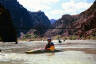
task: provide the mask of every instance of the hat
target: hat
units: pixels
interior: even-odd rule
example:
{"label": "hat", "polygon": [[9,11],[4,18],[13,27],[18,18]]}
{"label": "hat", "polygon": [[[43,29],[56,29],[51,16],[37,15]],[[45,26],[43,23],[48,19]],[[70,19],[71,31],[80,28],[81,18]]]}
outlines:
{"label": "hat", "polygon": [[48,38],[48,40],[51,40],[51,38]]}

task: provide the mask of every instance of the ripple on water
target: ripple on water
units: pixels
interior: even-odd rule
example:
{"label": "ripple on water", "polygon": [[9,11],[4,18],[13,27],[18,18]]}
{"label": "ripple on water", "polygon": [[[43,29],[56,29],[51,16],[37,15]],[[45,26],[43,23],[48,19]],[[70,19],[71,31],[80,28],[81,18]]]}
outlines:
{"label": "ripple on water", "polygon": [[[56,53],[52,53],[38,54],[26,54],[12,53],[6,53],[8,54],[4,53],[1,53],[0,56],[0,64],[2,63],[3,64],[5,61],[5,63],[6,64],[11,63],[9,64],[15,64],[13,63],[18,64],[96,64],[96,62],[93,57],[95,57],[96,59],[96,56],[95,56],[91,54],[86,54],[82,52],[78,51],[65,51],[63,52]],[[7,63],[6,62],[9,62]]]}

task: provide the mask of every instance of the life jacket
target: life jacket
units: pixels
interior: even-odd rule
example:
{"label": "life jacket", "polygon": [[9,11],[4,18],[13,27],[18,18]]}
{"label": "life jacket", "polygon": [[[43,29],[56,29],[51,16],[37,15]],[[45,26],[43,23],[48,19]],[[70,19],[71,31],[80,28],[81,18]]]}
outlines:
{"label": "life jacket", "polygon": [[52,43],[48,43],[45,48],[45,50],[54,51],[55,49],[55,47],[53,43],[51,42]]}

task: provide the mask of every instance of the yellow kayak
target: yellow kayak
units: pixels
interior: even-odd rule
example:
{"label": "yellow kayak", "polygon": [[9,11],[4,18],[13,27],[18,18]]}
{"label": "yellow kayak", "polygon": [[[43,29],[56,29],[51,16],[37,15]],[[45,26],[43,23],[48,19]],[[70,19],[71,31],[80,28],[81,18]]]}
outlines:
{"label": "yellow kayak", "polygon": [[49,53],[60,52],[62,50],[56,50],[52,51],[44,50],[28,50],[30,51],[26,51],[25,53],[30,54],[36,54],[45,53]]}

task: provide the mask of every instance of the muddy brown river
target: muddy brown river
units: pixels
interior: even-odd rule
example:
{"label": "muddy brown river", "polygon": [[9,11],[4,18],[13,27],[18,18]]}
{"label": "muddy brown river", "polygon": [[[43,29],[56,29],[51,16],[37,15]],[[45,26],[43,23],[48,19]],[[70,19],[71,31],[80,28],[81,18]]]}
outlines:
{"label": "muddy brown river", "polygon": [[0,64],[96,64],[96,41],[94,40],[68,40],[64,41],[60,44],[59,45],[58,41],[54,41],[56,40],[53,41],[57,50],[62,50],[62,52],[50,53],[34,54],[26,54],[25,51],[30,50],[39,49],[43,49],[46,44],[46,41],[39,41],[23,42],[19,42],[19,44],[15,45],[17,44],[11,43],[2,43],[1,41],[0,45],[0,49],[3,51],[0,53]]}

